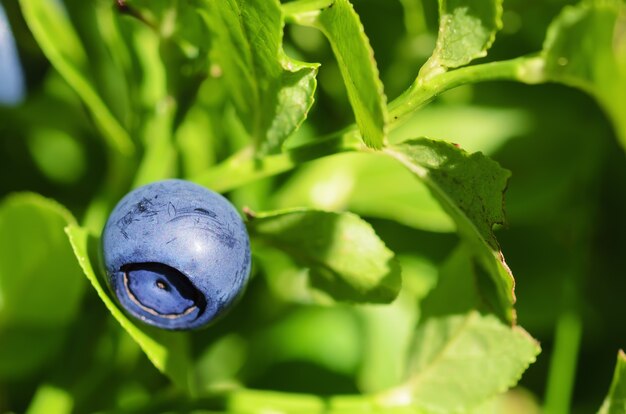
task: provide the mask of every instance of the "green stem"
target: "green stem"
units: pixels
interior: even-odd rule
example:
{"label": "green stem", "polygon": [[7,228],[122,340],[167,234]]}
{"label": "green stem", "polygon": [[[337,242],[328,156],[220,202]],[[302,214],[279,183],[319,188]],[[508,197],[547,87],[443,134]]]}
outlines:
{"label": "green stem", "polygon": [[582,333],[582,322],[579,314],[573,310],[567,310],[562,313],[557,322],[554,343],[553,355],[550,362],[549,374],[545,402],[545,413],[550,414],[566,414],[570,412],[570,408],[576,370],[578,354]]}
{"label": "green stem", "polygon": [[417,0],[400,0],[404,9],[404,20],[407,33],[411,36],[418,36],[427,32],[426,20],[424,14],[424,7],[421,1]]}
{"label": "green stem", "polygon": [[360,139],[357,131],[351,128],[323,139],[287,150],[280,154],[267,156],[260,159],[254,157],[254,147],[247,147],[232,156],[220,164],[193,178],[191,180],[219,192],[225,192],[255,180],[285,172],[302,163],[326,156],[344,152],[364,150],[364,145]]}
{"label": "green stem", "polygon": [[446,91],[465,84],[498,80],[508,80],[529,83],[543,82],[542,67],[542,59],[538,57],[521,57],[513,59],[463,67],[453,70],[418,77],[414,83],[401,95],[389,104],[390,120],[390,129],[431,101],[437,96]]}
{"label": "green stem", "polygon": [[146,119],[142,128],[141,135],[143,135],[143,141],[145,150],[143,154],[134,178],[132,186],[134,188],[159,180],[174,177],[176,169],[176,151],[173,141],[173,124],[176,111],[176,104],[169,98],[165,96],[157,106],[156,112]]}
{"label": "green stem", "polygon": [[90,203],[82,220],[82,226],[88,229],[94,234],[99,234],[102,230],[109,214],[115,204],[129,188],[131,178],[133,175],[136,161],[134,156],[129,156],[110,150],[108,154],[107,170],[100,190],[95,197]]}
{"label": "green stem", "polygon": [[[363,145],[358,130],[354,124],[344,130],[320,140],[287,150],[281,154],[268,156],[260,159],[255,157],[252,147],[246,148],[205,172],[191,180],[220,192],[225,192],[255,180],[285,172],[304,162],[346,151],[372,151]],[[405,93],[389,104],[390,118],[388,128],[390,132],[410,115],[445,91],[464,84],[493,80],[512,80],[533,83],[541,81],[538,70],[541,66],[541,59],[534,57],[524,57],[515,59],[466,67],[425,77],[419,77]]]}
{"label": "green stem", "polygon": [[[582,337],[583,325],[580,311],[583,280],[585,273],[584,269],[589,269],[589,259],[586,254],[580,253],[574,260],[569,270],[563,274],[561,285],[561,311],[556,324],[554,338],[554,344],[550,361],[544,405],[544,413],[549,414],[567,414],[571,412],[571,403],[575,380],[578,357]],[[574,240],[579,240],[571,246],[570,251],[588,252],[591,248],[586,241],[591,240],[591,224],[583,217],[592,215],[588,211],[594,211],[595,207],[588,206],[585,202],[584,208],[574,209],[573,219],[578,224],[572,228],[568,223],[568,231],[573,231]]]}

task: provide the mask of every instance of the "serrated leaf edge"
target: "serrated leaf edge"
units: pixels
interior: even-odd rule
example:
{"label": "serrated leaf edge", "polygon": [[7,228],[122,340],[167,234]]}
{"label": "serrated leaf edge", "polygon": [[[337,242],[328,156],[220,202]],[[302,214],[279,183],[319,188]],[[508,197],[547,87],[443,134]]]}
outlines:
{"label": "serrated leaf edge", "polygon": [[[427,404],[421,404],[413,398],[411,389],[415,386],[413,378],[409,379],[409,382],[400,386],[384,392],[376,396],[377,403],[382,406],[400,407],[405,406],[413,406],[417,408],[426,409],[428,413],[449,414],[461,414],[466,413],[468,409],[474,408],[490,398],[496,395],[503,393],[518,383],[529,366],[536,362],[537,358],[541,351],[540,343],[535,339],[524,329],[518,326],[509,327],[514,333],[519,334],[527,339],[534,345],[535,353],[522,366],[518,375],[510,379],[511,380],[497,388],[492,395],[486,397],[485,399],[470,407],[460,405],[454,408],[450,411],[442,411],[437,407],[430,406]],[[444,353],[462,333],[464,328],[481,316],[477,311],[472,311],[466,315],[462,323],[451,337],[444,347],[440,349],[435,359],[443,357]],[[426,370],[430,369],[435,362],[431,362]]]}

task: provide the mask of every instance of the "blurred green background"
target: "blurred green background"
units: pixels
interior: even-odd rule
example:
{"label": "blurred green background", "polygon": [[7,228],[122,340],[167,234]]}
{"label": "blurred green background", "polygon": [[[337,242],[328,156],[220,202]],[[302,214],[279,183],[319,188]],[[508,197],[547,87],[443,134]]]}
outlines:
{"label": "blurred green background", "polygon": [[[510,82],[490,82],[448,91],[394,132],[393,138],[424,136],[456,142],[469,151],[483,151],[513,173],[506,195],[507,224],[496,233],[516,281],[518,323],[541,342],[542,353],[519,383],[539,401],[550,400],[546,390],[558,393],[559,385],[575,376],[571,413],[595,412],[609,387],[617,350],[626,346],[623,318],[626,307],[626,155],[607,117],[591,97],[573,88],[552,84],[531,86]],[[414,303],[400,299],[390,308],[302,305],[298,299],[300,278],[287,259],[269,252],[256,252],[256,275],[238,308],[193,343],[205,366],[206,383],[218,389],[239,381],[251,387],[304,393],[339,394],[381,389],[394,382],[402,368],[379,370],[376,366],[397,364],[391,355],[420,314]],[[37,192],[64,205],[82,223],[92,202],[111,181],[106,146],[77,95],[50,65],[26,25],[17,2],[3,1],[18,47],[27,82],[27,94],[22,104],[0,107],[0,197],[20,191]],[[259,210],[304,204],[334,210],[349,209],[368,219],[406,267],[405,283],[419,298],[427,293],[458,242],[448,220],[419,187],[406,188],[407,177],[385,164],[347,153],[312,162],[293,171],[241,187],[228,195],[239,206]],[[79,315],[71,318],[56,337],[42,342],[32,365],[0,370],[0,411],[24,412],[45,383],[72,390],[75,413],[140,407],[169,384],[110,317],[91,288],[85,288]],[[399,95],[411,82],[432,51],[437,29],[436,2],[424,2],[423,8],[411,0],[353,0],[372,46],[389,101]],[[127,79],[120,81],[115,59],[102,41],[98,13],[116,13],[109,1],[65,0],[67,11],[88,52],[90,76],[115,117],[131,126],[143,91]],[[308,62],[320,62],[316,103],[299,135],[318,136],[338,130],[354,121],[338,68],[327,41],[315,30],[287,25],[285,31],[286,53]],[[242,145],[222,103],[223,86],[210,77],[197,95],[209,116],[189,111],[189,133],[177,136],[179,152],[172,176],[188,177],[224,159]],[[549,23],[569,1],[555,0],[506,0],[503,27],[485,61],[508,59],[540,50]],[[208,133],[211,151],[196,151],[198,129]],[[392,204],[408,208],[421,197],[424,201],[414,219]],[[123,31],[140,23],[128,16],[117,16]],[[396,344],[375,345],[389,335],[399,338]],[[384,198],[368,189],[387,186]],[[134,48],[140,48],[142,36],[136,35]],[[120,189],[129,189],[131,182],[125,179]]]}

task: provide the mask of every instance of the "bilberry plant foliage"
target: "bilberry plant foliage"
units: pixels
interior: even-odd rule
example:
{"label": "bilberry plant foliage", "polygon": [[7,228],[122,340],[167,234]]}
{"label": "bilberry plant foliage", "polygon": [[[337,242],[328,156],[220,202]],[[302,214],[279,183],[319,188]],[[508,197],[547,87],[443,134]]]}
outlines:
{"label": "bilberry plant foliage", "polygon": [[[626,8],[624,0],[583,0],[579,3],[484,0],[395,1],[335,0],[18,0],[0,8],[0,119],[2,195],[0,207],[0,410],[36,413],[205,411],[233,413],[487,413],[580,412],[624,413],[624,355],[620,351],[612,384],[609,364],[626,339],[620,332],[626,226],[623,221],[626,133]],[[252,249],[252,274],[247,291],[228,314],[205,330],[173,332],[139,322],[122,311],[107,286],[100,236],[113,207],[132,189],[169,178],[184,179],[228,196],[245,222]]]}

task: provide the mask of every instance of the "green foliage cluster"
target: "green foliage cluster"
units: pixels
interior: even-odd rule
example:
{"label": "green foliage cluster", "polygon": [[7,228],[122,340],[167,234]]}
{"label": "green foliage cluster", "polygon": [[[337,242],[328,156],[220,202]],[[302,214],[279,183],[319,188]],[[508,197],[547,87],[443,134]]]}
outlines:
{"label": "green foliage cluster", "polygon": [[[624,352],[619,352],[612,384],[609,380],[615,352],[626,344],[622,323],[626,235],[626,162],[626,3],[622,0],[547,1],[439,0],[438,5],[416,0],[120,0],[23,0],[5,3],[22,58],[30,92],[22,104],[0,109],[0,411],[36,413],[107,412],[184,412],[348,414],[514,413],[625,412]],[[166,332],[140,324],[120,310],[103,283],[99,234],[113,205],[133,187],[168,177],[185,178],[226,194],[246,216],[253,247],[254,269],[249,289],[235,309],[208,329],[194,332]]]}

